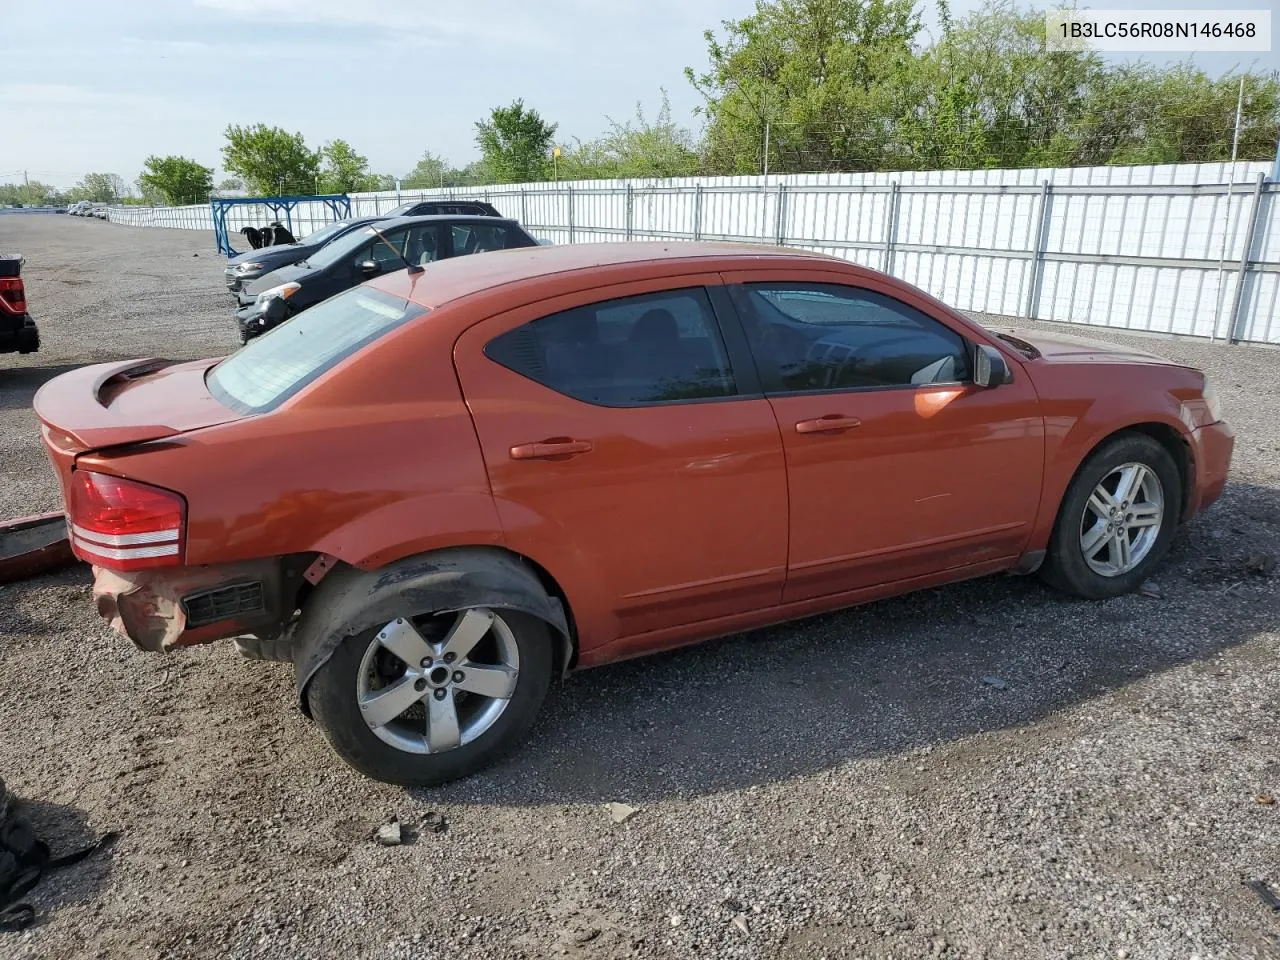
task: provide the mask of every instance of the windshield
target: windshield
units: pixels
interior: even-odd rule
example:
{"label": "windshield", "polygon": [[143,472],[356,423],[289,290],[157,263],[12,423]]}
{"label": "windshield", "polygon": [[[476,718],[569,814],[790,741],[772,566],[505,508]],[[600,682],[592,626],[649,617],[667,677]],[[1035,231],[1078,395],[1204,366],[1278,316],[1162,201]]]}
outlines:
{"label": "windshield", "polygon": [[215,367],[206,378],[209,390],[220,403],[244,415],[272,410],[333,367],[398,326],[426,312],[426,308],[375,289],[358,286],[318,304],[248,344]]}
{"label": "windshield", "polygon": [[298,242],[300,243],[310,245],[325,243],[349,226],[349,221],[341,221],[328,225],[307,235]]}
{"label": "windshield", "polygon": [[410,210],[419,205],[420,201],[414,201],[400,205],[383,216],[388,218],[407,215]]}
{"label": "windshield", "polygon": [[327,244],[319,250],[309,256],[306,262],[315,268],[325,268],[352,254],[363,244],[368,242],[374,238],[375,234],[373,228],[367,228],[357,229]]}

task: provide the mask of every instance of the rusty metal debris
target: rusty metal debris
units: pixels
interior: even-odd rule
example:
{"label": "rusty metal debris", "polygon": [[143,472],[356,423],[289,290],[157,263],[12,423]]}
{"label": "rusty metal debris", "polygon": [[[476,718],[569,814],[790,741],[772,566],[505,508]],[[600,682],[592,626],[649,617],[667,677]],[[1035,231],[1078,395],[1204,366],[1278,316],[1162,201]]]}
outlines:
{"label": "rusty metal debris", "polygon": [[0,522],[0,583],[7,583],[56,570],[76,562],[69,543],[65,518],[62,513],[49,513]]}

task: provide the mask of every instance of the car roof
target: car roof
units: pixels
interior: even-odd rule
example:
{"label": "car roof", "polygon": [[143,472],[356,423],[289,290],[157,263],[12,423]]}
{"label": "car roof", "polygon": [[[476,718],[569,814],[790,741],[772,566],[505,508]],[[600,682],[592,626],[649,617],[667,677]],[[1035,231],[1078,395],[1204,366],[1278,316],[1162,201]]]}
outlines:
{"label": "car roof", "polygon": [[428,307],[438,307],[455,300],[501,286],[532,284],[544,279],[577,271],[605,272],[614,275],[604,282],[620,282],[656,275],[748,269],[770,266],[807,265],[810,269],[831,267],[870,278],[879,274],[845,260],[807,251],[745,243],[676,241],[569,244],[512,249],[447,259],[428,264],[421,273],[393,272],[370,282],[371,286]]}
{"label": "car roof", "polygon": [[445,221],[463,223],[478,223],[488,225],[496,223],[516,223],[514,219],[473,214],[436,214],[430,215],[388,217],[379,221],[389,227],[394,227],[406,224],[427,223]]}

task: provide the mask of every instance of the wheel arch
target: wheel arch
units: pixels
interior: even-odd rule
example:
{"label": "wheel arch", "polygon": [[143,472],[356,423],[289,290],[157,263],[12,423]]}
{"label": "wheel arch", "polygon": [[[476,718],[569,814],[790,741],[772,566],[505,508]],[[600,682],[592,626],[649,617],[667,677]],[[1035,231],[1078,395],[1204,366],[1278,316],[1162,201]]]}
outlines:
{"label": "wheel arch", "polygon": [[1104,442],[1125,432],[1134,432],[1147,435],[1159,443],[1170,455],[1178,469],[1181,483],[1178,518],[1180,523],[1186,515],[1194,489],[1195,469],[1194,458],[1190,442],[1183,434],[1169,424],[1160,422],[1142,422],[1120,430],[1104,438]]}
{"label": "wheel arch", "polygon": [[404,558],[373,570],[363,570],[341,561],[302,598],[301,615],[294,628],[293,639],[296,691],[302,711],[309,715],[305,689],[343,640],[403,614],[395,610],[407,600],[419,613],[447,613],[478,606],[517,611],[539,619],[552,630],[555,668],[562,676],[576,660],[576,639],[567,598],[560,586],[545,568],[524,556],[497,546],[467,546],[443,548]]}
{"label": "wheel arch", "polygon": [[1194,486],[1194,462],[1189,440],[1175,427],[1163,421],[1143,421],[1120,427],[1100,437],[1088,447],[1076,465],[1058,501],[1054,516],[1062,509],[1062,503],[1076,478],[1089,461],[1104,445],[1126,434],[1138,434],[1147,436],[1159,443],[1171,456],[1179,472],[1181,489],[1179,493],[1179,522],[1185,515]]}

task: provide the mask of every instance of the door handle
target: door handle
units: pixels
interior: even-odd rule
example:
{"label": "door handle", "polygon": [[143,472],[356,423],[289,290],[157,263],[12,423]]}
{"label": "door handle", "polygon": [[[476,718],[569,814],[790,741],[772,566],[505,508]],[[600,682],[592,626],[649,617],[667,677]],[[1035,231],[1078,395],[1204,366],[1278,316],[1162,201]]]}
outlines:
{"label": "door handle", "polygon": [[820,418],[800,421],[795,424],[795,431],[799,434],[830,433],[839,432],[860,426],[860,420],[855,417],[849,417],[837,414],[829,414]]}
{"label": "door handle", "polygon": [[529,460],[568,457],[589,452],[594,448],[591,442],[574,440],[567,438],[553,438],[542,442],[517,445],[510,448],[510,457],[514,460]]}

